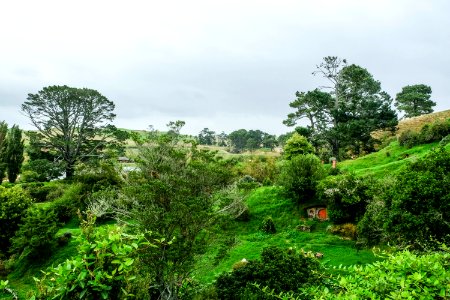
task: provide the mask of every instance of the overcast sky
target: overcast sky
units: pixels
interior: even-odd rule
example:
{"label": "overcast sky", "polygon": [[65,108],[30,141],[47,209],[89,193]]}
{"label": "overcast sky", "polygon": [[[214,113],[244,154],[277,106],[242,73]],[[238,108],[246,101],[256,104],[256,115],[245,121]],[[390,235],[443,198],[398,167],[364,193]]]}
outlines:
{"label": "overcast sky", "polygon": [[277,135],[289,131],[281,122],[291,110],[288,103],[295,99],[295,91],[307,91],[324,84],[325,80],[310,74],[325,56],[338,56],[366,68],[393,98],[405,85],[423,83],[431,86],[433,90],[432,99],[438,103],[434,111],[450,109],[450,0],[377,0],[267,1],[259,0],[119,1],[79,0],[75,1],[15,0],[0,3],[0,119],[11,125],[15,123],[26,129],[32,128],[25,116],[20,114],[20,107],[29,93],[36,93],[48,85],[64,85],[96,89],[116,104],[116,125],[123,128],[147,129],[150,124],[162,131],[170,120],[183,120],[187,123],[182,133],[196,134],[205,127],[228,133],[239,128],[258,129]]}

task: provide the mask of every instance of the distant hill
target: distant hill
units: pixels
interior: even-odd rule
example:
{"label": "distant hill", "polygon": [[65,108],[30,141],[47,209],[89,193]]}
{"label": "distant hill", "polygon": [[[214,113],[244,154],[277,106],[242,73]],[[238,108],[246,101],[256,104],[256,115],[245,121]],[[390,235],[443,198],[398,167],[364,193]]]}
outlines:
{"label": "distant hill", "polygon": [[418,131],[426,124],[433,123],[437,121],[444,121],[450,118],[450,109],[443,111],[422,115],[417,117],[409,118],[404,119],[399,122],[398,127],[397,136],[403,132],[407,130]]}

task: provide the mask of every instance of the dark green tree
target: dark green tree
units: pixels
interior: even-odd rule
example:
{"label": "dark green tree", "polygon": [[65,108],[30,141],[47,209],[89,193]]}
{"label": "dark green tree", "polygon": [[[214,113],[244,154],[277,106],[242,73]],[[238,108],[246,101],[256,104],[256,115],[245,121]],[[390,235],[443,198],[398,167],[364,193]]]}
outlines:
{"label": "dark green tree", "polygon": [[300,118],[307,118],[311,124],[309,128],[313,131],[311,137],[316,148],[321,147],[328,148],[323,144],[323,140],[331,147],[333,155],[337,157],[341,152],[351,150],[354,154],[363,151],[372,151],[375,141],[371,135],[374,130],[387,128],[394,129],[398,122],[397,115],[390,107],[392,100],[386,92],[382,91],[381,86],[366,69],[356,65],[347,65],[347,62],[336,57],[325,57],[323,63],[317,66],[317,70],[313,74],[323,75],[332,85],[323,87],[330,90],[329,94],[316,90],[305,93],[297,93],[297,100],[291,103],[291,107],[295,108],[297,112],[289,114],[284,123],[289,126],[293,126]]}
{"label": "dark green tree", "polygon": [[115,117],[114,110],[114,103],[110,101],[104,96],[95,90],[85,88],[79,89],[66,86],[50,86],[44,88],[36,94],[29,94],[26,101],[22,105],[22,110],[30,119],[33,125],[37,128],[39,137],[47,149],[51,149],[58,153],[60,159],[64,161],[66,170],[66,176],[70,179],[74,174],[74,166],[76,162],[99,154],[99,152],[105,145],[107,137],[106,130],[109,126],[108,122],[112,121]]}
{"label": "dark green tree", "polygon": [[206,128],[205,128],[199,133],[198,138],[199,144],[204,145],[213,145],[215,141],[215,132]]}
{"label": "dark green tree", "polygon": [[247,138],[247,130],[243,129],[239,129],[230,133],[228,136],[228,138],[232,147],[234,151],[239,152],[243,151],[246,148],[248,136]]}
{"label": "dark green tree", "polygon": [[371,135],[372,132],[379,129],[386,129],[395,130],[398,120],[395,111],[391,109],[392,100],[386,92],[382,91],[380,82],[375,80],[371,74],[364,68],[353,64],[345,67],[340,71],[340,80],[338,89],[341,99],[338,106],[338,110],[335,112],[337,124],[331,134],[340,139],[341,146],[346,150],[350,150],[354,153],[358,154],[362,151],[370,152],[374,150],[373,146],[376,141]]}
{"label": "dark green tree", "polygon": [[7,139],[8,127],[6,122],[2,121],[1,123],[0,121],[0,185],[5,175],[5,172],[7,168],[6,156],[7,148]]}
{"label": "dark green tree", "polygon": [[430,99],[432,91],[431,87],[423,84],[418,84],[416,85],[406,86],[402,88],[402,91],[396,95],[395,105],[397,109],[404,112],[406,118],[408,118],[430,113],[432,113],[433,109],[432,107],[436,106],[436,103]]}
{"label": "dark green tree", "polygon": [[331,111],[333,103],[332,96],[328,93],[315,89],[316,90],[305,92],[296,92],[296,99],[288,105],[297,110],[293,113],[288,114],[288,118],[282,122],[288,126],[294,126],[298,119],[307,118],[310,123],[308,127],[313,133],[324,130],[331,121]]}
{"label": "dark green tree", "polygon": [[9,182],[14,183],[16,180],[21,169],[24,158],[24,143],[22,139],[22,130],[15,124],[10,130],[8,134],[6,154],[7,172]]}

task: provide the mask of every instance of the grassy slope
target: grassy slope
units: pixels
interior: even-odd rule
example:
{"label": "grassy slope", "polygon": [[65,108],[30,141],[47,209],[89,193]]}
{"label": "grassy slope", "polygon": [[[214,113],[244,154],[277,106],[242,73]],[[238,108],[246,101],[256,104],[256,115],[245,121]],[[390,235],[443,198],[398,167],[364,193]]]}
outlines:
{"label": "grassy slope", "polygon": [[[338,163],[339,168],[344,171],[354,172],[358,175],[368,175],[370,174],[380,178],[391,175],[397,172],[408,163],[416,160],[425,156],[429,151],[438,146],[438,142],[416,146],[409,149],[405,147],[400,146],[398,142],[394,141],[388,146],[379,151],[353,160],[349,160]],[[450,150],[450,143],[445,147]]]}
{"label": "grassy slope", "polygon": [[[329,223],[325,222],[316,224],[316,230],[310,233],[298,231],[295,227],[303,222],[291,200],[287,199],[282,196],[280,188],[276,187],[261,187],[252,192],[246,200],[251,213],[251,219],[247,222],[236,222],[223,229],[223,233],[215,240],[211,248],[202,258],[194,275],[196,279],[204,283],[210,283],[222,272],[231,270],[233,264],[243,259],[254,259],[258,258],[263,248],[272,245],[279,246],[284,248],[291,247],[307,251],[320,252],[324,253],[324,263],[331,265],[349,265],[357,263],[368,263],[377,260],[370,250],[356,250],[353,241],[344,240],[336,236],[326,233],[325,229]],[[235,236],[236,243],[229,251],[229,255],[214,266],[214,259],[225,238]],[[272,217],[277,229],[277,234],[265,234],[259,230],[259,226],[266,217]]]}
{"label": "grassy slope", "polygon": [[[60,235],[66,232],[72,232],[72,238],[69,243],[69,244],[63,247],[58,247],[53,254],[48,260],[40,262],[36,262],[26,265],[26,269],[23,264],[22,267],[19,263],[8,276],[8,280],[10,285],[18,294],[19,299],[28,299],[27,295],[29,291],[35,290],[36,286],[33,277],[40,278],[42,274],[41,271],[51,266],[55,266],[73,256],[77,253],[75,237],[80,234],[80,230],[76,221],[67,223],[64,227],[60,229],[57,235]],[[0,292],[0,299],[11,299],[11,295],[2,295]]]}

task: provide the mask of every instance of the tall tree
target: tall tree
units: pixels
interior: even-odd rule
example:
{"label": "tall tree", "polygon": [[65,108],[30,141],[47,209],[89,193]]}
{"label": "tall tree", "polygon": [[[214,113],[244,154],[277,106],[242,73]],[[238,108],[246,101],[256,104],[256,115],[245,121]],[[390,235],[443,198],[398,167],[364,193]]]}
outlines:
{"label": "tall tree", "polygon": [[373,78],[373,76],[364,68],[353,64],[343,68],[340,72],[340,81],[338,91],[341,98],[336,115],[337,124],[335,127],[335,132],[343,146],[354,153],[358,154],[362,151],[373,151],[375,140],[371,135],[372,132],[379,129],[387,129],[394,130],[398,122],[396,112],[391,108],[392,100],[390,96],[381,89],[381,83]]}
{"label": "tall tree", "polygon": [[22,164],[24,160],[24,143],[22,139],[22,132],[16,124],[10,130],[8,134],[6,156],[7,170],[8,178],[9,182],[14,183],[16,180],[21,169]]}
{"label": "tall tree", "polygon": [[432,107],[436,106],[436,103],[430,99],[432,91],[431,87],[423,84],[418,84],[416,85],[406,86],[402,88],[402,91],[396,95],[395,105],[399,110],[404,112],[406,118],[408,118],[430,113],[432,113],[433,109]]}
{"label": "tall tree", "polygon": [[66,175],[69,179],[74,173],[74,164],[79,160],[85,159],[94,155],[98,155],[99,150],[105,145],[107,136],[107,130],[111,125],[107,123],[115,118],[114,109],[114,103],[95,90],[85,88],[79,89],[66,86],[50,86],[44,88],[36,94],[28,94],[27,100],[22,105],[22,110],[30,119],[34,126],[38,129],[40,137],[46,148],[54,150],[58,152],[59,158],[65,162]]}
{"label": "tall tree", "polygon": [[349,150],[355,153],[362,151],[372,151],[375,140],[371,137],[371,132],[378,129],[387,128],[394,129],[398,121],[396,113],[390,108],[392,100],[386,92],[382,91],[380,82],[375,80],[367,70],[357,65],[347,65],[347,62],[336,57],[325,57],[323,63],[317,66],[317,70],[312,74],[320,74],[329,80],[332,85],[324,87],[331,90],[329,94],[316,90],[305,93],[297,93],[297,100],[291,103],[291,107],[298,110],[294,113],[289,114],[284,123],[289,126],[295,125],[298,119],[305,118],[309,119],[311,124],[310,129],[314,129],[313,136],[313,144],[323,146],[323,140],[331,146],[333,155],[337,157],[341,150]]}
{"label": "tall tree", "polygon": [[7,140],[8,126],[6,122],[2,121],[1,123],[0,121],[0,185],[5,175],[5,172],[7,168],[6,158]]}
{"label": "tall tree", "polygon": [[213,145],[215,141],[215,132],[209,129],[209,128],[204,128],[199,134],[198,136],[198,140],[199,144],[204,145]]}

